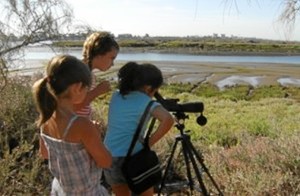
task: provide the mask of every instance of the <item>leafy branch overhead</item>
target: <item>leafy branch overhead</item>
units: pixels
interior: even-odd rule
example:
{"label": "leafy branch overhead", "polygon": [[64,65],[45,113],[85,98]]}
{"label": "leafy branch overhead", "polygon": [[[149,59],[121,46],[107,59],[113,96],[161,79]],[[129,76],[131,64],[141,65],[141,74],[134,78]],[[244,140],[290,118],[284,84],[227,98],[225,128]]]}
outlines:
{"label": "leafy branch overhead", "polygon": [[[287,26],[287,31],[292,31],[294,27],[297,17],[300,13],[300,0],[281,0],[280,7],[281,11],[282,12],[278,13],[278,19],[286,28]],[[223,0],[223,2],[225,5],[226,8],[227,6],[230,10],[233,8],[235,8],[238,12],[239,10],[239,5],[237,0]],[[249,5],[253,2],[255,2],[259,7],[260,2],[257,0],[247,0],[247,2]]]}
{"label": "leafy branch overhead", "polygon": [[0,75],[1,88],[5,82],[7,70],[22,48],[30,44],[36,43],[47,40],[52,40],[56,38],[70,27],[73,21],[73,11],[69,5],[63,0],[1,0],[0,5],[1,16],[0,23]]}

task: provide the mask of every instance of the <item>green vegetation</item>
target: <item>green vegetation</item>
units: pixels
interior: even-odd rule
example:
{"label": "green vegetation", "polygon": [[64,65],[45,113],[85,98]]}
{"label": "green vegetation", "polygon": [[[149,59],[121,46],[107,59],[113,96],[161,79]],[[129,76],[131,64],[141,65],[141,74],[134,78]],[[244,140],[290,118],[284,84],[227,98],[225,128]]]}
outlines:
{"label": "green vegetation", "polygon": [[[137,51],[145,50],[149,51],[164,52],[176,52],[194,54],[225,54],[230,55],[234,54],[247,55],[257,55],[259,54],[270,55],[274,54],[279,55],[300,55],[300,42],[288,42],[267,40],[244,38],[246,39],[241,39],[221,38],[199,37],[153,37],[138,37],[136,38],[117,38],[118,42],[122,50]],[[84,41],[60,41],[54,43],[55,46],[78,47],[82,47]]]}
{"label": "green vegetation", "polygon": [[35,126],[34,122],[37,117],[37,113],[34,106],[31,94],[31,79],[21,77],[9,81],[4,91],[1,91],[0,95],[1,99],[0,110],[0,188],[0,195],[21,195],[25,194],[30,195],[45,195],[49,194],[49,187],[50,177],[47,166],[38,156],[38,131]]}
{"label": "green vegetation", "polygon": [[[299,147],[300,141],[300,88],[293,87],[269,86],[254,88],[247,86],[240,86],[228,88],[220,92],[215,86],[207,84],[196,86],[185,84],[164,85],[160,92],[165,98],[178,98],[180,103],[200,101],[205,105],[204,114],[209,122],[201,128],[196,122],[198,114],[192,113],[186,113],[189,117],[184,124],[190,132],[192,141],[198,150],[202,152],[206,164],[225,195],[296,195],[300,193],[300,151]],[[37,114],[34,108],[31,93],[32,80],[19,78],[10,81],[6,90],[1,92],[0,119],[0,195],[49,195],[51,178],[46,163],[38,156],[38,131],[34,124]],[[178,132],[175,128],[155,147],[163,162],[168,156],[175,137]],[[94,117],[98,119],[106,117],[110,94],[98,98],[94,104],[95,110]],[[184,175],[184,172],[177,175]]]}

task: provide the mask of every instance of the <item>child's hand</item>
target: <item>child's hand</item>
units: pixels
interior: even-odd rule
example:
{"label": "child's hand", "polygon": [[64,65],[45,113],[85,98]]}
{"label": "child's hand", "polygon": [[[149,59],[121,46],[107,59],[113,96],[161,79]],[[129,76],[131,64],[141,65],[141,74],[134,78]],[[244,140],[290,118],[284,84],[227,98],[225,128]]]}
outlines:
{"label": "child's hand", "polygon": [[105,134],[106,130],[105,132],[106,128],[105,124],[103,120],[97,121],[94,120],[92,121],[94,125],[95,125],[101,136],[101,138],[104,138]]}
{"label": "child's hand", "polygon": [[105,80],[106,81],[103,81],[96,86],[95,89],[96,91],[97,89],[97,94],[100,95],[104,94],[110,91],[111,89],[111,87],[110,82]]}

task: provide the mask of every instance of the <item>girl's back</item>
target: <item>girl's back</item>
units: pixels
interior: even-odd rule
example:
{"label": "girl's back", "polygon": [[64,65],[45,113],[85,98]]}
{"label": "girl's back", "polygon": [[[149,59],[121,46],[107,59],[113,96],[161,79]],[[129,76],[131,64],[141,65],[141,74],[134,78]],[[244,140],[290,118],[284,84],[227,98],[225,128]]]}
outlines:
{"label": "girl's back", "polygon": [[103,144],[98,130],[89,119],[75,115],[74,108],[74,104],[81,102],[85,97],[90,84],[90,72],[85,64],[74,57],[66,55],[62,55],[53,58],[47,66],[47,76],[36,82],[33,87],[33,93],[39,115],[37,124],[41,131],[40,146],[40,150],[42,157],[49,160],[49,168],[53,176],[51,195],[108,195],[107,191],[101,185],[100,181],[103,167],[109,167],[111,164],[111,156]]}
{"label": "girl's back", "polygon": [[[58,139],[50,136],[42,132],[41,135],[45,142],[49,155],[49,168],[52,174],[64,188],[65,192],[69,194],[77,194],[83,191],[89,190],[99,192],[99,190],[95,187],[101,184],[98,182],[100,182],[102,170],[96,166],[95,162],[88,153],[84,147],[83,143],[78,143],[68,142],[64,140],[67,135],[69,130],[73,123],[79,116],[74,115],[69,122],[68,127],[64,130],[64,134],[62,139]],[[92,192],[88,195],[93,195]]]}

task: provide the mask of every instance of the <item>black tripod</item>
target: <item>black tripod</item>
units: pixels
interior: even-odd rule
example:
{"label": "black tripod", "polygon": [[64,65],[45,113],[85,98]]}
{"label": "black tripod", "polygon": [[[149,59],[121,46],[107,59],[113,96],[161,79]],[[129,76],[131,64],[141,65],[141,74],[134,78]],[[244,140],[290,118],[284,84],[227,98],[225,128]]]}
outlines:
{"label": "black tripod", "polygon": [[[183,123],[178,123],[175,127],[180,131],[180,134],[176,136],[176,140],[172,148],[170,157],[168,159],[165,171],[159,188],[158,195],[160,195],[162,191],[166,184],[165,183],[167,175],[171,165],[172,159],[173,159],[178,142],[180,142],[182,146],[182,151],[184,156],[184,160],[187,172],[188,183],[191,193],[195,190],[195,183],[192,178],[191,167],[192,166],[199,184],[200,188],[199,192],[206,196],[211,195],[207,189],[203,181],[203,175],[205,172],[216,190],[218,195],[223,195],[217,184],[209,172],[208,168],[205,166],[203,156],[197,152],[190,140],[190,136],[184,132],[184,128],[185,128]],[[182,112],[177,112],[173,115],[175,115],[179,122],[183,121],[189,117]],[[206,123],[206,118],[204,123]],[[199,169],[198,165],[200,167],[200,171]]]}

